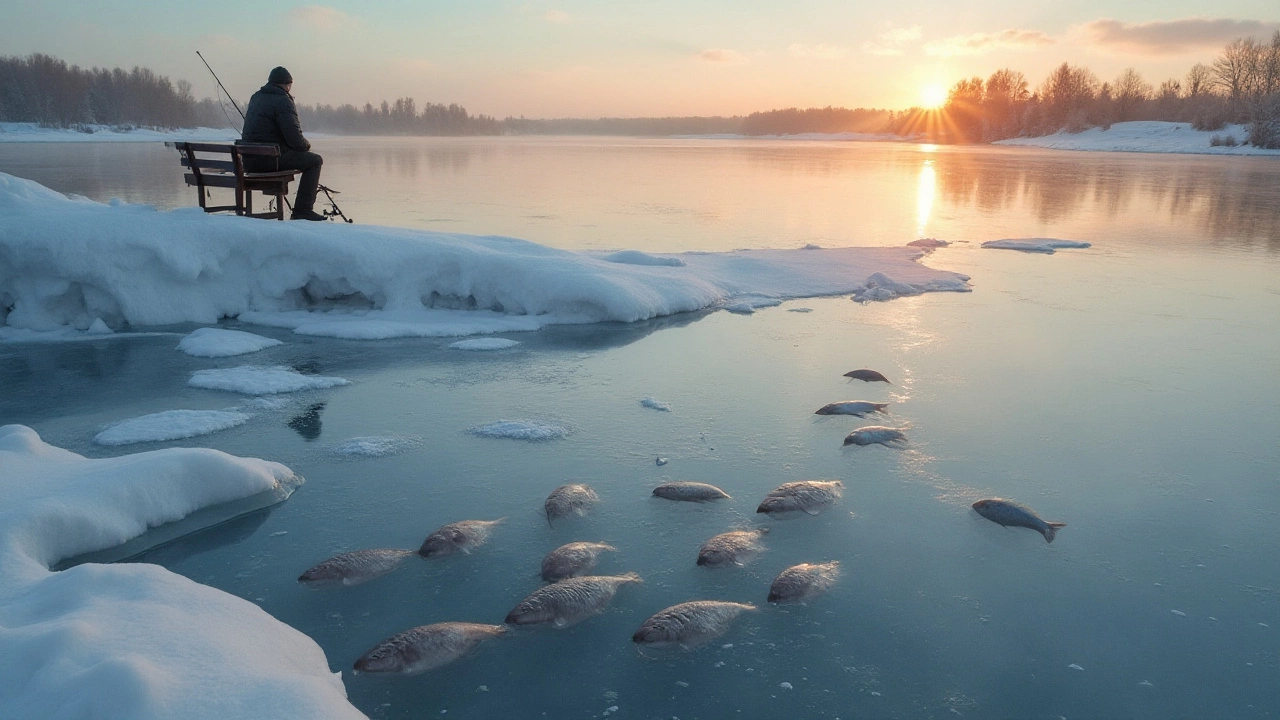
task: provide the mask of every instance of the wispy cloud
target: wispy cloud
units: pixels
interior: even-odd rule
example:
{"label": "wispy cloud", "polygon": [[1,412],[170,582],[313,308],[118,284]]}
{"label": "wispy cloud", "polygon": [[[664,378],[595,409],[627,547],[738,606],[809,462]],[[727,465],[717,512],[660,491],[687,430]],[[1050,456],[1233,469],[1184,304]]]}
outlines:
{"label": "wispy cloud", "polygon": [[287,16],[290,21],[321,31],[332,31],[342,28],[351,22],[351,17],[336,8],[318,5],[309,5],[294,8],[288,11]]}
{"label": "wispy cloud", "polygon": [[812,45],[796,43],[789,46],[788,50],[791,55],[796,57],[826,60],[837,60],[846,57],[852,49],[846,46],[823,44]]}
{"label": "wispy cloud", "polygon": [[558,10],[547,10],[544,15],[544,19],[551,23],[561,24],[569,22],[570,18],[568,13]]}
{"label": "wispy cloud", "polygon": [[863,52],[874,55],[887,56],[903,55],[904,51],[903,46],[919,40],[922,33],[920,26],[916,25],[905,28],[899,28],[891,26],[877,36],[874,40],[863,43],[862,48]]}
{"label": "wispy cloud", "polygon": [[698,58],[703,61],[716,63],[735,64],[743,64],[748,62],[748,58],[740,52],[730,49],[707,49],[702,51],[698,54]]}
{"label": "wispy cloud", "polygon": [[980,55],[999,49],[1034,49],[1054,44],[1056,40],[1046,33],[1036,30],[1009,29],[994,33],[978,33],[951,37],[925,44],[925,53],[932,56]]}
{"label": "wispy cloud", "polygon": [[1280,23],[1245,20],[1198,18],[1189,18],[1180,20],[1139,23],[1126,23],[1111,19],[1100,19],[1072,27],[1069,35],[1074,41],[1099,46],[1105,49],[1136,54],[1153,55],[1164,55],[1216,49],[1236,38],[1244,36],[1260,36],[1264,40],[1280,27]]}

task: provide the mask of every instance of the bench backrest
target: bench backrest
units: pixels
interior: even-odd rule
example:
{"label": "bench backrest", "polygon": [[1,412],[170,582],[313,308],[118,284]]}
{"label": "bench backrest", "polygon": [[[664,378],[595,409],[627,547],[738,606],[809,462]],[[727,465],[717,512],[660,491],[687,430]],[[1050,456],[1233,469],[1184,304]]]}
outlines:
{"label": "bench backrest", "polygon": [[[236,174],[243,176],[242,156],[279,157],[279,147],[271,144],[248,144],[176,142],[172,145],[182,154],[181,163],[184,167],[191,168],[193,173],[198,176],[202,170]],[[200,156],[196,153],[224,156],[230,156],[230,159],[220,159]]]}

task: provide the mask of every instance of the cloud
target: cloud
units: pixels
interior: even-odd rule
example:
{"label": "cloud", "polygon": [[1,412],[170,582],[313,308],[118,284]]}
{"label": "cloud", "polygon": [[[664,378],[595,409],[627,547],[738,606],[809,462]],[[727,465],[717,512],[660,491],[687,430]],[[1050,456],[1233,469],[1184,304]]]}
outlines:
{"label": "cloud", "polygon": [[740,52],[729,49],[709,49],[701,51],[698,55],[698,58],[707,62],[733,64],[743,64],[748,62],[748,58]]}
{"label": "cloud", "polygon": [[335,8],[318,5],[309,5],[294,8],[288,11],[287,16],[292,22],[318,30],[329,31],[340,29],[351,22],[351,18],[345,13]]}
{"label": "cloud", "polygon": [[862,48],[863,52],[874,55],[889,56],[903,55],[902,46],[921,39],[921,26],[915,25],[907,28],[890,27],[879,35],[874,40],[863,43]]}
{"label": "cloud", "polygon": [[836,60],[844,58],[850,51],[850,47],[824,44],[811,45],[796,43],[789,46],[788,50],[791,55],[796,57],[829,60]]}
{"label": "cloud", "polygon": [[1199,18],[1188,18],[1179,20],[1138,23],[1125,23],[1111,19],[1100,19],[1072,27],[1069,35],[1074,41],[1099,46],[1105,49],[1142,55],[1165,55],[1217,49],[1237,38],[1244,36],[1260,36],[1264,40],[1280,27],[1280,23],[1245,20]]}
{"label": "cloud", "polygon": [[547,10],[544,15],[544,19],[549,22],[559,24],[567,23],[570,19],[569,13],[558,10]]}
{"label": "cloud", "polygon": [[925,44],[925,53],[932,56],[980,55],[999,49],[1034,49],[1054,44],[1057,40],[1045,33],[1037,30],[1010,29],[994,33],[978,33],[953,37]]}

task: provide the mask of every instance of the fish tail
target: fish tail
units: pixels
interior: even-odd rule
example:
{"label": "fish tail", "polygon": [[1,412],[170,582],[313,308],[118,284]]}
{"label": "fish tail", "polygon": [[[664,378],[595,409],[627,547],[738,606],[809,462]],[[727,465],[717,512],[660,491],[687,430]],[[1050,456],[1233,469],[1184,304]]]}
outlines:
{"label": "fish tail", "polygon": [[635,572],[628,572],[618,577],[623,579],[628,582],[643,583],[641,576]]}
{"label": "fish tail", "polygon": [[1042,532],[1048,543],[1052,543],[1056,535],[1056,530],[1065,527],[1067,523],[1057,522],[1047,522],[1045,530]]}

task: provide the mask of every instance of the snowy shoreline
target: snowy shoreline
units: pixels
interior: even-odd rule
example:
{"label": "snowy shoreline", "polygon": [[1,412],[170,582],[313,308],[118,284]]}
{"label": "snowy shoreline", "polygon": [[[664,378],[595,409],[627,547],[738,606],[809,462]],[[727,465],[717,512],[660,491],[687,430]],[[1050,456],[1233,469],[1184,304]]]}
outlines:
{"label": "snowy shoreline", "polygon": [[[1109,129],[1094,127],[1078,133],[1059,132],[1048,136],[1017,138],[998,141],[992,144],[999,146],[1026,147],[1074,151],[1230,155],[1280,156],[1280,149],[1269,149],[1243,145],[1249,135],[1244,125],[1229,125],[1219,131],[1198,131],[1189,124],[1160,121],[1133,121],[1113,124]],[[1232,137],[1238,144],[1234,146],[1211,146],[1210,141],[1216,136],[1221,138]]]}
{"label": "snowy shoreline", "polygon": [[69,327],[103,336],[115,330],[182,323],[212,324],[229,316],[258,325],[288,328],[298,334],[368,340],[402,337],[449,337],[537,330],[549,325],[636,321],[716,307],[745,312],[795,298],[849,294],[860,300],[885,300],[928,292],[968,292],[968,276],[919,264],[928,251],[917,247],[861,247],[680,253],[676,258],[633,252],[606,254],[563,251],[515,238],[467,235],[333,223],[279,223],[205,214],[196,207],[163,212],[150,207],[66,197],[31,181],[0,173],[0,340],[29,331],[63,333]]}

